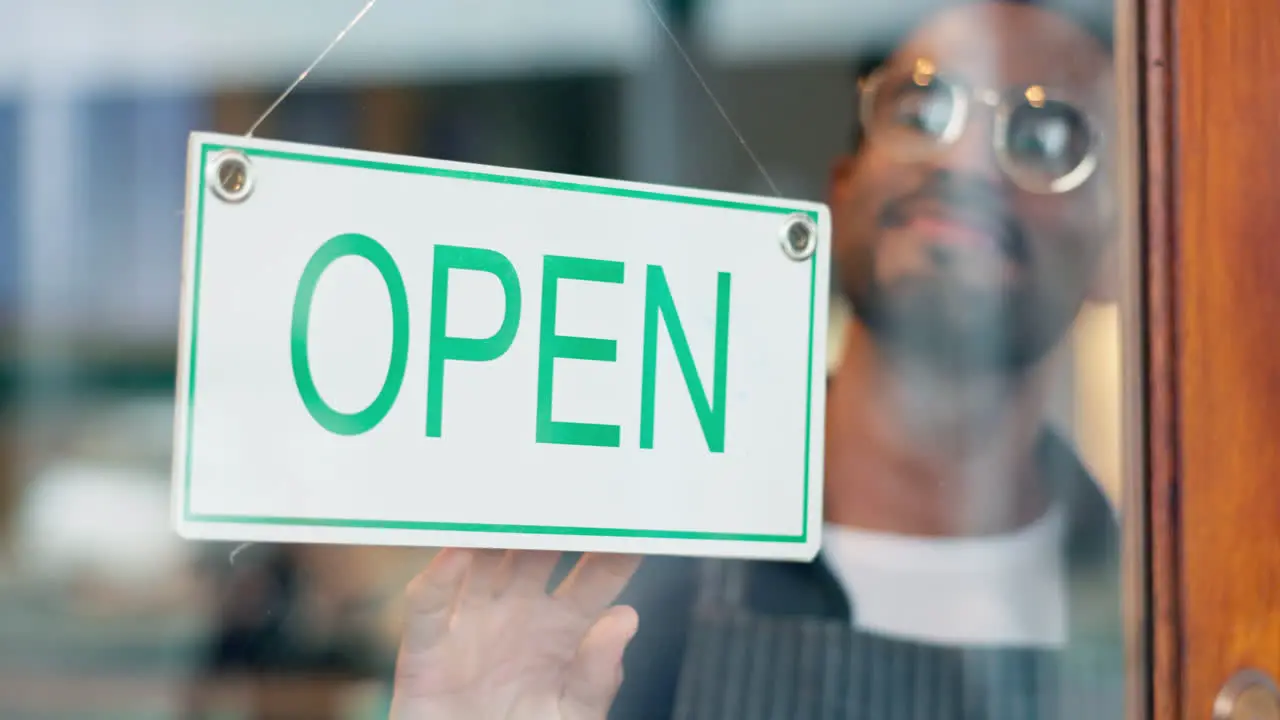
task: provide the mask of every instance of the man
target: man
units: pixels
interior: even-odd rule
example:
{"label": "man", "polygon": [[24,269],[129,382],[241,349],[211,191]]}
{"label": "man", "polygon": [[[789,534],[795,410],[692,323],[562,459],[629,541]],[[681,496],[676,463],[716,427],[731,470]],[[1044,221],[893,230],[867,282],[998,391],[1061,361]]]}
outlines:
{"label": "man", "polygon": [[860,130],[851,153],[834,162],[829,194],[839,287],[855,311],[828,395],[824,549],[812,564],[588,556],[549,594],[555,554],[443,551],[410,587],[411,611],[398,664],[394,717],[541,720],[708,718],[982,718],[1119,718],[1123,708],[1117,529],[1111,508],[1071,451],[1044,423],[1046,358],[1079,312],[1113,234],[1114,190],[1104,146],[1114,118],[1109,39],[1067,14],[1020,2],[969,3],[930,17],[859,80]]}

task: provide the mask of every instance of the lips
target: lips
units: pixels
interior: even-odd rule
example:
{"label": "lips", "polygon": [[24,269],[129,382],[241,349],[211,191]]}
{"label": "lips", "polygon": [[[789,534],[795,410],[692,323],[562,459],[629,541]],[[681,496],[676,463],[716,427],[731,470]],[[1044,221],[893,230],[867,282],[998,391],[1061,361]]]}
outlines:
{"label": "lips", "polygon": [[999,236],[993,233],[987,228],[959,220],[943,217],[918,216],[910,219],[905,225],[908,229],[938,244],[994,253],[1002,251]]}
{"label": "lips", "polygon": [[886,226],[906,229],[933,244],[962,251],[972,251],[999,254],[1011,260],[1020,261],[1026,256],[1024,244],[1014,224],[997,213],[984,212],[979,208],[964,208],[931,201],[899,205],[885,215]]}

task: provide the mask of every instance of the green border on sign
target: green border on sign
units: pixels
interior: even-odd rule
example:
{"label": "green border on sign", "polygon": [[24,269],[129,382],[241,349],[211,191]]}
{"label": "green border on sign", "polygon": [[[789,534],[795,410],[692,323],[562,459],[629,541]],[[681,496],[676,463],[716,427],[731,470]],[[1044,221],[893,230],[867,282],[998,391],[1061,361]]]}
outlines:
{"label": "green border on sign", "polygon": [[810,482],[810,444],[813,378],[813,348],[816,299],[816,257],[810,257],[810,296],[804,461],[804,478],[802,530],[799,535],[761,534],[589,527],[403,521],[332,518],[276,517],[205,514],[193,513],[191,507],[191,478],[203,231],[203,215],[206,194],[207,160],[210,154],[224,150],[236,150],[249,156],[391,172],[532,187],[777,214],[803,214],[818,222],[817,212],[757,203],[681,195],[655,191],[562,180],[551,180],[475,171],[316,155],[298,152],[247,148],[211,143],[200,145],[195,251],[187,392],[183,517],[189,522],[278,526],[507,533],[572,536],[739,541],[779,543],[804,543],[808,537],[808,513]]}

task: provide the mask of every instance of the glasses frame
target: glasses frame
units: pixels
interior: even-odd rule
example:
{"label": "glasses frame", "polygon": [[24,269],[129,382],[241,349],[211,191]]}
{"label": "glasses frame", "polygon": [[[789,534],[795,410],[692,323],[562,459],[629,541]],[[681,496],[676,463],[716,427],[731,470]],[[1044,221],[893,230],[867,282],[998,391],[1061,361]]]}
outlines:
{"label": "glasses frame", "polygon": [[[992,145],[1001,170],[1022,189],[1037,194],[1062,194],[1076,189],[1085,183],[1098,168],[1103,136],[1093,115],[1043,85],[1029,85],[1004,89],[971,86],[948,78],[938,73],[921,69],[922,64],[933,65],[919,59],[911,75],[922,74],[941,80],[950,92],[954,108],[946,126],[934,142],[940,149],[952,145],[960,139],[970,118],[971,109],[975,103],[993,109]],[[1028,173],[1020,171],[1008,152],[1007,141],[1010,119],[1014,110],[1027,101],[1022,99],[1034,90],[1046,101],[1064,102],[1077,109],[1084,119],[1089,133],[1089,146],[1084,156],[1072,169],[1047,183],[1031,178]],[[876,95],[887,78],[894,72],[903,72],[900,67],[882,66],[860,79],[859,120],[867,141],[874,141],[871,122]]]}

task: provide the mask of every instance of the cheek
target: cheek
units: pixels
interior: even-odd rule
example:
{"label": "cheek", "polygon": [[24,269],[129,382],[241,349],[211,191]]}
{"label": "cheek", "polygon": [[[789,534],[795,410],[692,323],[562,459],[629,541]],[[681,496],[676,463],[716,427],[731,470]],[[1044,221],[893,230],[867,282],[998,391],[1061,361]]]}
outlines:
{"label": "cheek", "polygon": [[1072,302],[1088,293],[1103,250],[1114,232],[1111,219],[1103,212],[1102,199],[1096,192],[1082,192],[1071,197],[1056,197],[1036,196],[1021,207],[1019,214],[1034,241],[1036,282],[1054,294]]}
{"label": "cheek", "polygon": [[1070,231],[1062,234],[1042,236],[1028,289],[1031,295],[1039,298],[1039,302],[1065,310],[1074,310],[1089,294],[1095,283],[1095,272],[1098,265],[1098,245],[1089,238]]}
{"label": "cheek", "polygon": [[832,197],[833,228],[835,240],[834,250],[838,259],[843,256],[856,254],[857,248],[873,246],[878,230],[878,218],[887,200],[895,191],[895,187],[902,184],[900,173],[893,172],[893,167],[883,160],[875,149],[869,147],[863,149],[847,177],[836,187]]}
{"label": "cheek", "polygon": [[1080,215],[1091,219],[1091,232],[1098,237],[1108,240],[1117,236],[1125,209],[1125,195],[1115,183],[1110,182],[1111,176],[1105,175],[1098,178],[1099,182],[1092,186],[1089,195],[1081,200]]}
{"label": "cheek", "polygon": [[1110,208],[1118,201],[1107,197],[1108,193],[1102,187],[1087,186],[1064,196],[1048,196],[1038,195],[1024,196],[1018,208],[1018,214],[1029,232],[1051,238],[1064,256],[1063,260],[1076,259],[1072,264],[1088,265],[1096,258],[1098,249],[1105,245],[1114,233],[1115,217]]}

